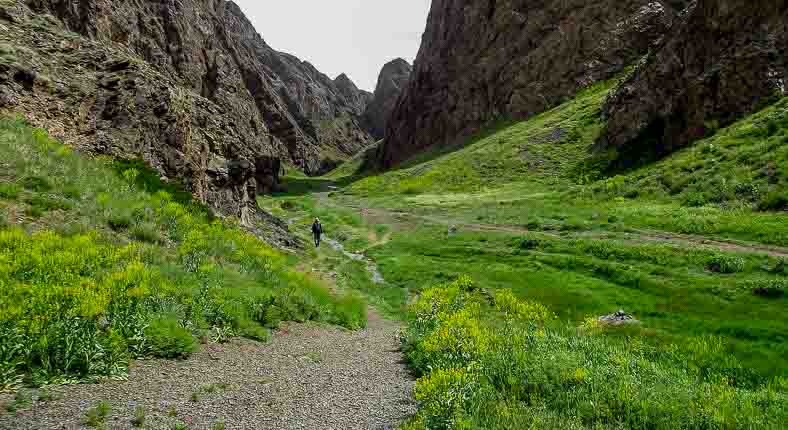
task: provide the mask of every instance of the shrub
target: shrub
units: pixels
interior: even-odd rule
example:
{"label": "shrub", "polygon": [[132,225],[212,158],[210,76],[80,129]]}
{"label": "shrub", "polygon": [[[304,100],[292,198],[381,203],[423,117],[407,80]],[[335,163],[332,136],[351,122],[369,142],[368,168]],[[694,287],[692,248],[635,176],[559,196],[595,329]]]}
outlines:
{"label": "shrub", "polygon": [[153,356],[164,358],[186,358],[198,348],[194,337],[188,330],[181,326],[177,320],[171,317],[163,317],[152,320],[149,326],[145,331],[146,340],[148,341],[150,350]]}
{"label": "shrub", "polygon": [[22,179],[21,183],[24,188],[28,190],[40,193],[49,192],[52,188],[52,186],[46,178],[35,176],[29,176]]}
{"label": "shrub", "polygon": [[131,236],[136,240],[149,243],[160,244],[164,242],[164,239],[157,225],[150,223],[142,223],[134,226],[131,231]]}
{"label": "shrub", "polygon": [[111,406],[108,402],[104,401],[100,401],[95,407],[88,410],[85,417],[85,424],[90,427],[99,428],[103,427],[104,422],[108,416],[111,411]]}
{"label": "shrub", "polygon": [[26,199],[25,202],[30,206],[27,210],[28,214],[35,217],[40,217],[42,214],[52,210],[65,210],[69,209],[73,206],[66,201],[64,201],[54,197],[38,195],[34,195]]}
{"label": "shrub", "polygon": [[745,262],[743,258],[722,254],[718,254],[718,255],[711,257],[708,261],[706,265],[707,270],[717,273],[722,273],[726,274],[737,273],[743,271],[745,267]]}
{"label": "shrub", "polygon": [[16,184],[12,183],[0,183],[0,199],[13,200],[17,198],[21,190]]}
{"label": "shrub", "polygon": [[785,291],[788,287],[788,280],[782,279],[763,279],[761,280],[754,280],[746,282],[746,288],[749,290],[755,295],[767,298],[777,298],[785,296]]}
{"label": "shrub", "polygon": [[788,274],[788,259],[782,258],[777,261],[773,267],[769,269],[770,272],[776,274]]}
{"label": "shrub", "polygon": [[540,241],[532,239],[526,239],[521,242],[520,248],[525,250],[529,250],[538,249],[541,245]]}
{"label": "shrub", "polygon": [[134,415],[131,421],[132,427],[143,427],[146,419],[145,410],[142,406],[138,406],[134,411]]}
{"label": "shrub", "polygon": [[115,213],[108,217],[107,223],[110,228],[115,231],[122,231],[128,229],[133,223],[133,219],[131,215],[124,213]]}
{"label": "shrub", "polygon": [[763,196],[763,198],[759,201],[757,206],[758,210],[763,211],[773,211],[782,210],[788,208],[788,196],[785,192],[773,191]]}
{"label": "shrub", "polygon": [[682,205],[690,207],[701,207],[707,204],[709,200],[708,196],[704,193],[698,192],[687,192],[682,197]]}

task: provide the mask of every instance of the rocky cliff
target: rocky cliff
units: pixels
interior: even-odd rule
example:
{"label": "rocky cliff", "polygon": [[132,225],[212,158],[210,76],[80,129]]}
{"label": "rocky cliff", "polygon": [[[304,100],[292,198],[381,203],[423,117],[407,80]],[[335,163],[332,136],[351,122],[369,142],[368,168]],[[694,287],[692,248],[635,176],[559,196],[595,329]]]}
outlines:
{"label": "rocky cliff", "polygon": [[427,26],[408,86],[388,120],[384,143],[378,156],[382,165],[391,167],[430,145],[446,145],[454,143],[501,117],[524,118],[547,109],[591,83],[615,76],[648,52],[650,46],[667,32],[677,14],[685,5],[685,1],[625,0],[546,0],[537,2],[525,0],[433,0]]}
{"label": "rocky cliff", "polygon": [[379,76],[373,97],[366,108],[363,118],[363,122],[365,126],[375,139],[381,139],[384,137],[386,121],[388,117],[393,111],[401,93],[406,86],[412,71],[412,66],[405,59],[398,58],[384,65]]}
{"label": "rocky cliff", "polygon": [[689,7],[671,32],[634,71],[609,99],[604,110],[608,126],[599,144],[601,148],[612,147],[623,153],[625,163],[644,156],[659,156],[730,123],[774,98],[785,94],[785,84],[788,77],[788,36],[785,29],[788,24],[788,7],[784,0],[698,0]]}
{"label": "rocky cliff", "polygon": [[237,216],[250,227],[264,218],[255,201],[256,194],[274,188],[283,161],[298,166],[308,173],[317,173],[333,160],[348,157],[372,141],[357,119],[364,110],[355,96],[305,62],[270,49],[236,5],[222,0],[169,0],[153,2],[98,0],[0,0],[0,112],[25,114],[30,121],[85,151],[127,158],[142,158],[165,178],[181,181],[202,201],[222,215]]}

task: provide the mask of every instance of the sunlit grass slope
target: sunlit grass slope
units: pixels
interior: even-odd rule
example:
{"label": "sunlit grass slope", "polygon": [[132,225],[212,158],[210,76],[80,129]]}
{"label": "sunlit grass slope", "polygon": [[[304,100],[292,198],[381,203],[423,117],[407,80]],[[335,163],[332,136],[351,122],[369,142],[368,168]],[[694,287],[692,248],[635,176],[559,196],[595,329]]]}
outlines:
{"label": "sunlit grass slope", "polygon": [[289,268],[294,262],[230,222],[213,219],[206,210],[191,201],[188,195],[162,183],[138,163],[121,163],[103,159],[88,159],[49,138],[44,130],[32,129],[19,119],[0,119],[0,389],[24,383],[38,384],[124,373],[130,358],[147,356],[184,357],[198,347],[197,339],[223,341],[234,335],[266,340],[270,329],[285,320],[334,322],[351,328],[365,325],[365,304],[353,297],[335,297],[320,285]]}

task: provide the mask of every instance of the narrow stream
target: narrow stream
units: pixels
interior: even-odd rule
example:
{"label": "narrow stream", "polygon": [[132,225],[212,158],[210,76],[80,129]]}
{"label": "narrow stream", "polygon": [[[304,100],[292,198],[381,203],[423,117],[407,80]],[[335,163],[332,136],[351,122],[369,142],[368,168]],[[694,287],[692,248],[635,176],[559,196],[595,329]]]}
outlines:
{"label": "narrow stream", "polygon": [[365,262],[367,270],[371,276],[372,282],[376,284],[384,284],[385,280],[374,262],[362,254],[353,253],[346,250],[342,244],[335,240],[326,237],[322,240],[331,246],[335,250],[341,253],[352,260],[357,261]]}
{"label": "narrow stream", "polygon": [[[372,283],[380,285],[385,284],[385,280],[384,278],[378,269],[377,265],[370,259],[364,255],[347,251],[341,243],[333,239],[323,236],[322,241],[328,244],[333,249],[341,253],[352,260],[366,263],[366,268],[371,277]],[[287,221],[287,226],[292,226],[298,218],[294,218]]]}

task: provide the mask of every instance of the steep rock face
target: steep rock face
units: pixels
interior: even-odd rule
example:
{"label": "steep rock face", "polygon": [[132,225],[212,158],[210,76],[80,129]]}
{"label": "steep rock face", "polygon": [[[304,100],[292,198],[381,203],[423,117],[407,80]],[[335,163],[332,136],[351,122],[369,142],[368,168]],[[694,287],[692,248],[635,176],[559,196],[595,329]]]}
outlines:
{"label": "steep rock face", "polygon": [[334,81],[334,83],[340,93],[347,101],[348,105],[353,107],[355,115],[362,115],[371,101],[372,101],[373,95],[366,91],[359,89],[351,79],[344,73],[338,76]]}
{"label": "steep rock face", "polygon": [[386,121],[388,117],[394,109],[400,95],[407,84],[413,67],[404,59],[398,58],[384,65],[379,76],[374,95],[368,105],[364,114],[363,121],[366,127],[375,139],[380,139],[384,138]]}
{"label": "steep rock face", "polygon": [[608,127],[599,143],[600,147],[613,147],[637,157],[645,153],[660,155],[707,134],[710,127],[726,126],[744,114],[752,111],[775,96],[784,94],[787,76],[788,47],[786,29],[788,22],[788,7],[784,0],[697,0],[682,16],[672,32],[635,70],[608,100],[604,109]]}
{"label": "steep rock face", "polygon": [[614,76],[648,51],[649,46],[666,32],[683,2],[679,0],[668,2],[648,0],[548,0],[536,2],[525,0],[434,0],[420,50],[406,90],[389,118],[379,161],[385,166],[394,165],[428,146],[450,144],[478,130],[484,125],[499,117],[524,118],[547,109],[591,83]]}
{"label": "steep rock face", "polygon": [[349,157],[372,140],[360,127],[357,117],[361,109],[347,101],[331,79],[294,57],[274,51],[262,39],[236,5],[222,0],[167,0],[156,2],[97,0],[23,0],[0,4],[0,111],[25,114],[35,125],[46,127],[63,140],[89,152],[128,158],[142,158],[165,178],[181,180],[197,198],[222,215],[238,217],[251,229],[266,225],[281,233],[256,206],[256,194],[275,188],[283,160],[300,167],[308,173],[318,173],[330,159]]}

